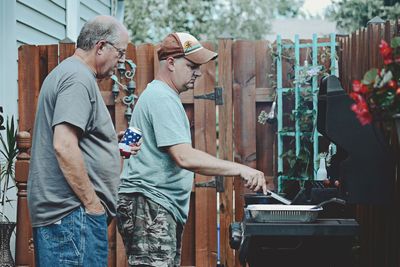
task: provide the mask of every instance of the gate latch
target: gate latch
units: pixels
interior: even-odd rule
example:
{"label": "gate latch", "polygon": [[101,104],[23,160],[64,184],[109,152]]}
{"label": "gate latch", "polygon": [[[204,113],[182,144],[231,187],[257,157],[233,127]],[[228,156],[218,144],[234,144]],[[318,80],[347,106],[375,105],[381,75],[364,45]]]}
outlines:
{"label": "gate latch", "polygon": [[212,179],[204,182],[201,182],[195,183],[195,187],[211,187],[216,188],[216,191],[219,192],[224,192],[224,185],[223,176],[214,176],[216,177]]}
{"label": "gate latch", "polygon": [[215,87],[214,90],[214,92],[202,95],[198,95],[194,96],[194,99],[199,99],[214,100],[216,105],[223,105],[223,96],[222,98],[223,88],[221,87]]}

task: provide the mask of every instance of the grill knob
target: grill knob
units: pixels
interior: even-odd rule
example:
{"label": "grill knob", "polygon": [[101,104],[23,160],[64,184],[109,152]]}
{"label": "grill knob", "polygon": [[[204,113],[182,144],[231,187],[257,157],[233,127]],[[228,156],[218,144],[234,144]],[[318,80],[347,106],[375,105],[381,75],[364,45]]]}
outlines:
{"label": "grill knob", "polygon": [[242,239],[242,230],[241,223],[237,222],[232,222],[229,227],[230,245],[231,248],[237,250],[239,249]]}

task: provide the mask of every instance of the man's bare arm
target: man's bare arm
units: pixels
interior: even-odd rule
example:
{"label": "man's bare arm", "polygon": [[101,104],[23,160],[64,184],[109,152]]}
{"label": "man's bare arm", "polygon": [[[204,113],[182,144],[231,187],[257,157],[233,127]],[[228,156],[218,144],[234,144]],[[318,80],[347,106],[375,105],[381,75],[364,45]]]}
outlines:
{"label": "man's bare arm", "polygon": [[195,149],[189,144],[178,144],[167,148],[168,152],[179,167],[187,169],[199,174],[212,176],[216,175],[229,176],[241,176],[246,182],[246,187],[247,187],[255,191],[262,189],[265,194],[267,193],[267,189],[265,179],[263,172],[254,169],[238,163],[219,159],[202,151]]}
{"label": "man's bare arm", "polygon": [[96,193],[87,173],[82,153],[79,147],[79,129],[72,125],[65,123],[63,123],[55,126],[54,131],[53,144],[57,159],[61,169],[69,185],[85,207],[89,213],[104,213],[104,208],[101,203],[99,198]]}

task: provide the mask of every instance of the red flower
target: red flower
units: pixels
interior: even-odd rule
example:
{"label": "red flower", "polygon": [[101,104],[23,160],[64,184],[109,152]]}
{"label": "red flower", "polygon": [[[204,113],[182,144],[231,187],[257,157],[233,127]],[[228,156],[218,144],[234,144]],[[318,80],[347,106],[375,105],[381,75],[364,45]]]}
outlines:
{"label": "red flower", "polygon": [[356,116],[357,118],[363,126],[372,122],[372,116],[368,109],[368,106],[366,102],[365,101],[361,101],[357,103],[351,105],[351,110],[356,113]]}
{"label": "red flower", "polygon": [[352,84],[352,88],[355,93],[360,93],[364,94],[368,92],[368,86],[367,86],[359,81],[360,80],[354,80]]}
{"label": "red flower", "polygon": [[388,86],[393,89],[396,89],[397,87],[397,82],[395,80],[391,80],[388,82]]}
{"label": "red flower", "polygon": [[353,92],[352,92],[349,94],[350,96],[356,103],[361,102],[364,100],[361,94]]}
{"label": "red flower", "polygon": [[[363,126],[364,125],[371,123],[372,119],[372,114],[370,113],[368,105],[366,101],[362,95],[358,93],[354,92],[352,92],[351,94],[350,92],[350,96],[355,102],[355,103],[351,105],[351,110],[355,113],[357,118]],[[359,82],[355,81],[353,83],[353,89],[354,91],[354,86],[355,84],[357,88],[358,83]],[[360,88],[362,87],[361,85]]]}
{"label": "red flower", "polygon": [[360,92],[362,83],[361,84],[360,80],[354,80],[352,84],[352,88],[354,92],[358,93]]}
{"label": "red flower", "polygon": [[385,65],[389,65],[389,64],[393,63],[393,59],[391,58],[384,58],[384,63]]}
{"label": "red flower", "polygon": [[[357,118],[363,126],[372,122],[373,117],[383,121],[384,124],[391,123],[392,115],[399,112],[400,106],[400,37],[393,37],[390,45],[382,39],[379,46],[379,51],[383,59],[384,64],[383,68],[379,69],[374,68],[369,70],[364,75],[364,81],[367,85],[359,80],[354,80],[352,84],[352,90],[349,96],[355,101],[351,106],[351,110],[355,113]],[[375,75],[379,75],[377,80]]]}
{"label": "red flower", "polygon": [[382,40],[381,41],[381,42],[379,46],[380,52],[384,59],[392,56],[392,49],[386,41]]}
{"label": "red flower", "polygon": [[360,122],[363,126],[371,123],[372,121],[372,116],[369,112],[367,113],[363,113],[362,115],[358,116],[357,117]]}

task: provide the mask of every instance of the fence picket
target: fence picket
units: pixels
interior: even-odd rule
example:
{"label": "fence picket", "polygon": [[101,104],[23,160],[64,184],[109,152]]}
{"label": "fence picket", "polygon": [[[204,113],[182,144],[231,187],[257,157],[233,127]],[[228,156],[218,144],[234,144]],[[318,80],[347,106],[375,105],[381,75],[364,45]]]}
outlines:
{"label": "fence picket", "polygon": [[[255,100],[256,93],[255,86],[256,79],[255,77],[256,73],[255,46],[254,42],[246,41],[236,41],[233,46],[233,62],[234,74],[233,89],[234,97],[233,101],[234,105],[234,127],[235,161],[247,165],[256,169],[256,146],[255,131],[256,127]],[[243,194],[249,191],[245,188],[242,180],[237,176],[234,181],[235,189],[235,220],[240,222],[243,218]]]}
{"label": "fence picket", "polygon": [[[228,38],[224,39],[220,39],[218,47],[218,70],[219,76],[218,83],[223,89],[223,106],[218,106],[219,130],[219,158],[231,161],[233,160],[233,110],[232,77],[232,47],[233,41]],[[233,177],[224,177],[224,192],[220,192],[220,201],[219,205],[220,213],[220,239],[221,243],[220,250],[221,263],[225,266],[234,266],[234,262],[235,260],[233,251],[229,245],[229,228],[230,224],[233,220],[233,210],[229,207],[233,207]]]}
{"label": "fence picket", "polygon": [[40,87],[39,64],[39,48],[36,46],[30,45],[26,45],[19,48],[18,80],[18,92],[19,98],[18,105],[19,113],[24,115],[19,117],[19,131],[29,131],[32,133],[35,116],[35,114]]}
{"label": "fence picket", "polygon": [[[215,252],[217,248],[216,231],[216,193],[215,188],[200,187],[195,189],[195,201],[196,219],[195,223],[196,227],[195,233],[196,247],[196,266],[216,266],[216,256]],[[215,156],[216,154],[216,107],[214,101],[203,99],[194,99],[194,123],[195,127],[194,138],[194,147]],[[194,90],[194,95],[204,95],[214,92],[215,82],[215,62],[212,61],[201,66],[202,76],[196,82]],[[205,182],[211,179],[211,177],[195,174],[195,183]],[[203,46],[213,51],[211,43],[203,43]]]}
{"label": "fence picket", "polygon": [[[276,125],[267,123],[263,125],[259,123],[256,123],[256,136],[257,168],[263,172],[268,178],[268,182],[271,189],[275,187],[273,179],[275,171],[274,156],[274,150]],[[256,41],[255,53],[256,52],[255,58],[256,60],[256,88],[266,87],[267,88],[271,88],[270,93],[275,94],[275,93],[270,75],[275,75],[272,65],[272,58],[269,41]],[[256,105],[256,120],[261,111],[270,112],[273,97],[272,96],[268,102],[258,102]]]}
{"label": "fence picket", "polygon": [[151,44],[144,44],[136,47],[136,52],[137,62],[135,62],[137,66],[136,74],[137,76],[136,84],[137,86],[136,94],[139,96],[146,86],[150,82],[154,79],[154,46]]}

